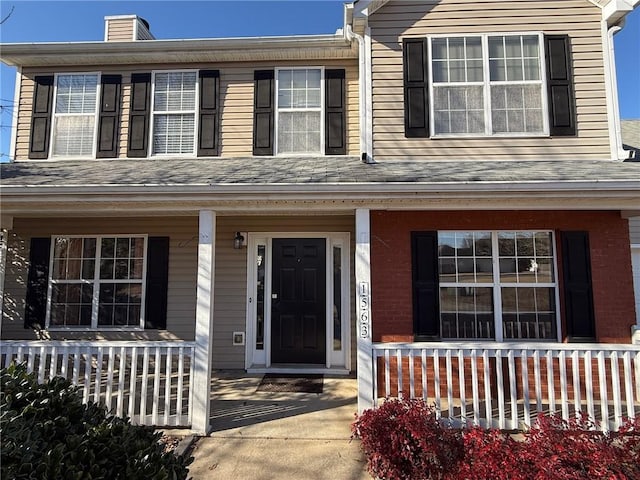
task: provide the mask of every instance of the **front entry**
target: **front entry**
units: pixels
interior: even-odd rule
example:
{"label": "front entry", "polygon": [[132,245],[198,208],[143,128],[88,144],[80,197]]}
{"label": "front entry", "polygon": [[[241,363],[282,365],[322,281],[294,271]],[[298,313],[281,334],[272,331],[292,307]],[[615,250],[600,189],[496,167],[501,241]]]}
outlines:
{"label": "front entry", "polygon": [[271,331],[271,362],[278,364],[326,364],[326,240],[322,238],[274,238],[272,246]]}

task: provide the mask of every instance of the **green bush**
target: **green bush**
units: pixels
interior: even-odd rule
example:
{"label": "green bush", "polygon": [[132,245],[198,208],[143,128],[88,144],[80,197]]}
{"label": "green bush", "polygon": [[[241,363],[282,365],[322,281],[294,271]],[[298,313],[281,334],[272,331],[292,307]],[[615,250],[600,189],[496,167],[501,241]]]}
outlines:
{"label": "green bush", "polygon": [[105,407],[91,402],[83,404],[78,388],[62,377],[56,377],[40,385],[35,375],[27,373],[25,365],[12,365],[0,371],[0,477],[8,479],[136,479],[181,480],[186,479],[192,458],[177,457],[170,453],[163,453],[163,447],[158,441],[161,436],[150,427],[132,425],[129,420],[109,415]]}

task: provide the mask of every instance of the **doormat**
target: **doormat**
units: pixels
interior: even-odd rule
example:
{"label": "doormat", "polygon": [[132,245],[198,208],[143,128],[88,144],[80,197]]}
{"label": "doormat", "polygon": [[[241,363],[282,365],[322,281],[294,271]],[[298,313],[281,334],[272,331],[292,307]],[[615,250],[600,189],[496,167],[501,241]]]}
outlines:
{"label": "doormat", "polygon": [[293,374],[289,375],[281,374],[265,374],[257,389],[260,392],[268,392],[279,393],[283,392],[300,393],[323,393],[323,375],[303,375]]}

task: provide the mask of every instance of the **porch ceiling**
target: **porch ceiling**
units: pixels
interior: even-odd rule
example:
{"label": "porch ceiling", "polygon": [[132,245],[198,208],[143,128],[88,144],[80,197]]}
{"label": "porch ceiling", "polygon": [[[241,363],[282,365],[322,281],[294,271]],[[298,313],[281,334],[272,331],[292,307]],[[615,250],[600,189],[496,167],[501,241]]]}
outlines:
{"label": "porch ceiling", "polygon": [[291,158],[273,157],[141,160],[21,162],[0,165],[2,214],[18,215],[56,214],[73,210],[77,215],[122,213],[122,208],[133,214],[192,214],[199,209],[208,208],[234,213],[322,211],[332,213],[360,208],[391,209],[555,209],[559,208],[635,210],[640,203],[640,164],[589,160],[561,161],[483,161],[429,162],[411,161],[364,164],[356,157],[322,157]]}

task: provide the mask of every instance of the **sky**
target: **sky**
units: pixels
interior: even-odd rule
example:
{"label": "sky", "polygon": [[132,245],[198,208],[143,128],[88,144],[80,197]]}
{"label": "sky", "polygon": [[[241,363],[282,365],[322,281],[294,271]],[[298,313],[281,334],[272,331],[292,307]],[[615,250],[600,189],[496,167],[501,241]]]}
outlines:
{"label": "sky", "polygon": [[[60,1],[0,0],[0,20],[11,14],[0,27],[0,43],[29,42],[102,41],[104,36],[104,15],[137,14],[147,20],[155,37],[159,39],[316,34],[334,33],[343,23],[343,0],[300,0],[278,1],[273,0],[193,1],[102,1],[96,0]],[[615,44],[621,118],[640,118],[640,8],[628,15],[625,28],[615,36]],[[8,159],[14,91],[15,69],[2,65],[0,69],[0,162]]]}

